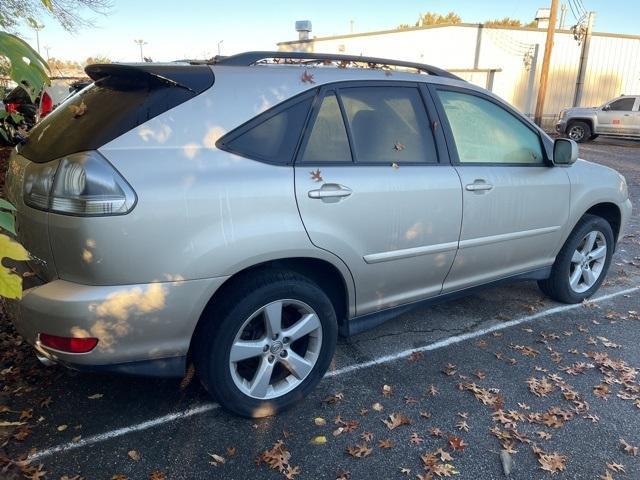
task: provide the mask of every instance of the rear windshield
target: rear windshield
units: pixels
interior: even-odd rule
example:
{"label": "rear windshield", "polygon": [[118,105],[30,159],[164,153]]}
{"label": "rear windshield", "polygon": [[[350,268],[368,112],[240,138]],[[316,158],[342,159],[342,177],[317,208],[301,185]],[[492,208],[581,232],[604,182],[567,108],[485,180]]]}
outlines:
{"label": "rear windshield", "polygon": [[[20,148],[20,153],[31,161],[42,163],[77,152],[96,149],[150,119],[190,99],[200,92],[188,87],[147,81],[142,77],[113,74],[100,79],[88,88],[69,98],[32,129],[25,143]],[[196,74],[209,75],[211,79],[209,86],[213,83],[213,73],[207,66],[205,70],[200,69]]]}

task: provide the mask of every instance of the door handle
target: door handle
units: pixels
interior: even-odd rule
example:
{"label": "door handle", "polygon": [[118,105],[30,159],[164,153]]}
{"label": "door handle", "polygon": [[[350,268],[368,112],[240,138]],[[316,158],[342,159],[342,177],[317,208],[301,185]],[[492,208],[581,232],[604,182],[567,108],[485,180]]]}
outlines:
{"label": "door handle", "polygon": [[336,198],[342,198],[350,196],[352,194],[352,190],[347,187],[337,184],[324,184],[321,188],[309,191],[308,194],[309,198],[315,199]]}
{"label": "door handle", "polygon": [[488,191],[494,189],[493,185],[486,183],[472,183],[474,184],[469,184],[465,186],[465,189],[469,191]]}

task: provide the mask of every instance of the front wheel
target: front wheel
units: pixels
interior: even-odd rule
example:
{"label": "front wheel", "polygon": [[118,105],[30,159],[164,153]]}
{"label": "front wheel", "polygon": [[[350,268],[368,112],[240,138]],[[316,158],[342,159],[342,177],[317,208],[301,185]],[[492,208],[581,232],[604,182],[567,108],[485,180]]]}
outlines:
{"label": "front wheel", "polygon": [[592,134],[590,126],[586,122],[578,121],[574,121],[569,123],[566,131],[568,138],[577,142],[577,143],[581,143],[585,142],[589,140]]}
{"label": "front wheel", "polygon": [[245,417],[260,417],[272,415],[289,407],[308,394],[322,378],[332,360],[337,338],[337,324],[335,311],[329,298],[317,285],[307,278],[292,272],[273,271],[260,273],[230,290],[213,309],[195,338],[194,359],[197,373],[205,387],[226,409]]}
{"label": "front wheel", "polygon": [[610,224],[602,218],[594,215],[585,215],[576,226],[556,258],[549,279],[537,282],[543,292],[554,299],[566,303],[579,303],[594,294],[603,282],[609,268],[614,248],[614,237]]}

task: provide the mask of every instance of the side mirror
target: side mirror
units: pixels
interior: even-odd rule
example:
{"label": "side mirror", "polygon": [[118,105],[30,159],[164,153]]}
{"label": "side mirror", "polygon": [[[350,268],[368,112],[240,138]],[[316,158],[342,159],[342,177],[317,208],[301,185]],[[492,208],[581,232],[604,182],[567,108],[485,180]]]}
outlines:
{"label": "side mirror", "polygon": [[557,138],[554,143],[553,154],[553,161],[555,165],[572,165],[578,158],[578,145],[574,140],[562,138]]}
{"label": "side mirror", "polygon": [[610,105],[606,105],[602,107],[603,112],[604,111],[608,111],[611,110],[611,106]]}

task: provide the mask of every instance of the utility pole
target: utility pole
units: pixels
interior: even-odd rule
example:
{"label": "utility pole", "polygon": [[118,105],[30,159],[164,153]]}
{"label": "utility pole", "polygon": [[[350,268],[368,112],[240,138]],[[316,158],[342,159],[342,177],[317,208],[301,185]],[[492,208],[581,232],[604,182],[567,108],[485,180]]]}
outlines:
{"label": "utility pole", "polygon": [[32,21],[30,25],[34,30],[36,32],[37,48],[38,53],[40,54],[40,50],[39,33],[44,27],[44,25],[42,24],[37,23],[36,21]]}
{"label": "utility pole", "polygon": [[544,54],[542,66],[535,113],[535,123],[539,126],[541,126],[547,87],[547,83],[551,57],[553,45],[558,7],[558,0],[552,0],[550,11],[550,15],[546,38]]}
{"label": "utility pole", "polygon": [[564,3],[560,6],[561,11],[559,25],[559,30],[563,30],[565,26],[565,21],[568,8],[566,4]]}
{"label": "utility pole", "polygon": [[51,47],[47,45],[44,45],[43,48],[44,48],[46,52],[46,57],[48,63],[50,59],[50,51]]}
{"label": "utility pole", "polygon": [[144,61],[143,50],[143,46],[147,44],[147,42],[142,39],[137,39],[133,41],[139,46],[140,52],[140,61],[142,62]]}
{"label": "utility pole", "polygon": [[580,105],[582,98],[588,60],[592,31],[595,19],[595,12],[591,11],[588,15],[586,31],[582,42],[582,46],[575,92],[573,106],[576,107]]}

